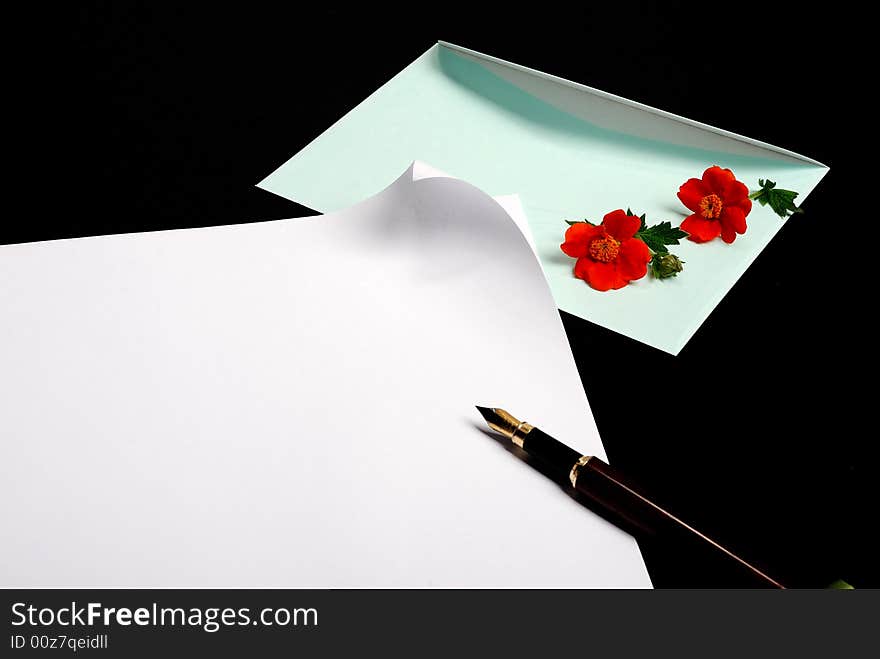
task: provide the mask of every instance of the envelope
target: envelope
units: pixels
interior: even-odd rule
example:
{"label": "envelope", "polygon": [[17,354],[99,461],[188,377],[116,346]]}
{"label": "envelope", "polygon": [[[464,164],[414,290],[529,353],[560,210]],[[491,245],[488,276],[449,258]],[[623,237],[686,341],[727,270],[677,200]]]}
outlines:
{"label": "envelope", "polygon": [[[413,160],[422,160],[493,195],[519,194],[536,252],[559,309],[676,355],[786,221],[756,203],[748,218],[748,231],[729,246],[719,239],[701,245],[686,241],[672,249],[685,263],[685,271],[675,278],[656,280],[649,275],[617,291],[597,292],[573,275],[574,260],[560,251],[567,220],[588,219],[597,223],[611,210],[629,207],[638,214],[645,213],[649,224],[667,220],[677,226],[689,212],[675,196],[681,184],[713,165],[731,168],[739,180],[756,190],[759,178],[772,180],[781,188],[798,191],[801,203],[829,170],[826,166],[810,158],[566,80],[440,41],[258,184],[262,188],[324,213],[344,208],[377,193]],[[491,241],[482,246],[487,252],[496,248]]]}

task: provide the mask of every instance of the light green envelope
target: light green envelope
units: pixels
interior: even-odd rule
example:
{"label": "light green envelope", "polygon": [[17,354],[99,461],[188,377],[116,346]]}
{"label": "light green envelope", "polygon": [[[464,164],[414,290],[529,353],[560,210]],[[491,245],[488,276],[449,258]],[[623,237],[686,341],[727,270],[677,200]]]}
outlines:
{"label": "light green envelope", "polygon": [[434,46],[259,184],[262,188],[324,213],[345,208],[382,190],[415,160],[420,160],[479,187],[491,195],[518,194],[525,209],[538,254],[559,308],[675,355],[785,222],[768,208],[755,204],[748,218],[748,231],[729,246],[719,239],[699,246],[688,241],[671,249],[686,262],[686,270],[676,278],[659,281],[648,276],[618,291],[598,292],[572,276],[574,261],[559,250],[568,219],[587,218],[597,223],[610,210],[629,207],[638,214],[647,213],[648,223],[669,220],[676,226],[688,212],[676,197],[680,184],[714,164],[729,168],[753,190],[761,177],[775,181],[779,187],[798,191],[800,203],[829,170],[821,163],[789,151],[714,128],[584,86],[442,42]]}

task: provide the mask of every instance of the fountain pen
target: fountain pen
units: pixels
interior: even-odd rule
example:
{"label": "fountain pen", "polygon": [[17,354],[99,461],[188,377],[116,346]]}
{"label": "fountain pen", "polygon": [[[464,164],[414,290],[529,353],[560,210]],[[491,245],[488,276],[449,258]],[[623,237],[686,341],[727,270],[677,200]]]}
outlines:
{"label": "fountain pen", "polygon": [[676,541],[690,543],[748,572],[760,586],[774,588],[785,588],[780,583],[728,549],[656,504],[642,494],[619,472],[597,457],[583,455],[530,424],[517,419],[503,409],[476,406],[478,410],[492,429],[509,440],[536,461],[545,474],[557,481],[569,483],[574,490],[598,506],[602,515],[640,538]]}

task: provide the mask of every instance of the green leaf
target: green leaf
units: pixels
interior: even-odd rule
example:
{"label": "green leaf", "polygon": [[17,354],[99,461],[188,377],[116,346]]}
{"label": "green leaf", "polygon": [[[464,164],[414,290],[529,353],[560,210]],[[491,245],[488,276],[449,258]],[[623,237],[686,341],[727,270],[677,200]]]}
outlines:
{"label": "green leaf", "polygon": [[677,227],[673,227],[669,221],[664,221],[651,227],[644,227],[644,219],[643,226],[635,235],[635,237],[641,239],[653,252],[661,254],[669,253],[666,245],[678,245],[680,239],[686,238],[689,234]]}
{"label": "green leaf", "polygon": [[827,587],[829,589],[854,590],[854,587],[842,579],[836,580]]}
{"label": "green leaf", "polygon": [[565,220],[566,223],[570,226],[577,225],[575,224],[583,223],[588,224],[592,226],[596,226],[596,225],[588,220],[584,219],[584,220],[573,221],[569,220]]}
{"label": "green leaf", "polygon": [[769,205],[775,213],[784,219],[794,214],[804,212],[793,201],[800,194],[794,191],[776,188],[776,183],[769,180],[759,179],[759,183],[760,189],[751,193],[749,198],[758,202],[763,206]]}

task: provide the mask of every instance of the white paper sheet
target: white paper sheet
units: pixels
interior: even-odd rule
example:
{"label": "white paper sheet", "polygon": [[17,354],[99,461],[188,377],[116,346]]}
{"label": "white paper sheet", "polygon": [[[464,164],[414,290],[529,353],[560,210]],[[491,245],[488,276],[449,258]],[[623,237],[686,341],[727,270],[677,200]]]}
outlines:
{"label": "white paper sheet", "polygon": [[503,587],[646,587],[651,585],[635,541],[587,510],[484,433],[474,404],[503,405],[587,453],[605,456],[549,290],[536,260],[508,213],[487,195],[458,179],[413,177],[412,169],[388,189],[350,209],[322,217],[213,228],[59,241],[0,247],[0,586]]}

